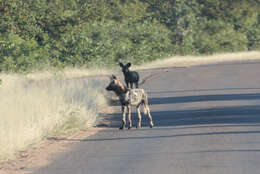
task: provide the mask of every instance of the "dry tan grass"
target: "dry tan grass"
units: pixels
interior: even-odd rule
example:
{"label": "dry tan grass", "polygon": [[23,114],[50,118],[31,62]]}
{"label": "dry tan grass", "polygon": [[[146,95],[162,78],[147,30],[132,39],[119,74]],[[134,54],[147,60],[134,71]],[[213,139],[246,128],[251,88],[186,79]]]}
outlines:
{"label": "dry tan grass", "polygon": [[142,69],[149,69],[153,68],[170,67],[174,66],[175,67],[184,67],[198,65],[208,64],[224,62],[238,61],[253,60],[259,60],[260,58],[260,52],[256,51],[253,51],[249,52],[229,53],[218,54],[207,56],[176,56],[158,60],[153,62],[149,63],[139,66],[133,68],[137,70]]}
{"label": "dry tan grass", "polygon": [[26,75],[27,78],[35,80],[41,80],[53,78],[55,76],[56,79],[63,78],[69,79],[86,77],[99,75],[98,76],[110,74],[114,72],[115,72],[110,69],[102,68],[104,69],[99,68],[101,69],[94,68],[92,69],[76,68],[67,68],[61,71],[54,71],[36,72],[29,74]]}
{"label": "dry tan grass", "polygon": [[0,160],[4,160],[12,158],[17,151],[22,150],[31,144],[37,142],[54,131],[59,133],[61,128],[63,133],[76,127],[86,127],[93,126],[97,119],[100,111],[107,105],[102,91],[105,85],[103,80],[87,79],[68,79],[65,75],[57,79],[56,77],[42,74],[37,78],[37,75],[33,75],[33,79],[29,76],[13,75],[1,74],[0,78],[4,81],[0,88],[0,93],[1,97],[0,104],[1,107],[0,112]]}

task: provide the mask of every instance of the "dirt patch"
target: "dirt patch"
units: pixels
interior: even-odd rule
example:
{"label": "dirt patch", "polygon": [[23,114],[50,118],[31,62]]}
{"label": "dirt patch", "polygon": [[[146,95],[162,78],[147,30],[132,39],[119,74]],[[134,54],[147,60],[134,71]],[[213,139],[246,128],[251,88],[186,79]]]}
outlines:
{"label": "dirt patch", "polygon": [[40,143],[40,144],[34,147],[27,149],[29,150],[19,152],[17,159],[4,162],[0,163],[0,174],[27,174],[32,172],[33,168],[37,168],[39,167],[48,165],[51,161],[51,157],[67,150],[72,146],[73,142],[69,141],[56,141],[56,139],[62,140],[63,139],[72,139],[83,140],[92,135],[103,129],[104,128],[98,128],[94,127],[96,128],[92,128],[85,130],[83,130],[72,135],[73,136],[63,137],[55,137],[48,138]]}
{"label": "dirt patch", "polygon": [[[18,152],[16,159],[3,162],[0,162],[0,174],[27,174],[32,173],[36,169],[40,167],[46,166],[52,162],[52,158],[58,154],[65,152],[71,148],[72,148],[74,143],[85,139],[90,136],[95,134],[99,131],[103,130],[106,126],[110,124],[110,122],[105,120],[101,120],[97,125],[105,125],[101,127],[94,127],[74,133],[73,135],[68,136],[48,137],[38,144],[30,147],[26,150]],[[106,114],[110,114],[113,113],[113,108],[108,106]],[[72,140],[74,139],[78,141],[66,141],[68,139]]]}

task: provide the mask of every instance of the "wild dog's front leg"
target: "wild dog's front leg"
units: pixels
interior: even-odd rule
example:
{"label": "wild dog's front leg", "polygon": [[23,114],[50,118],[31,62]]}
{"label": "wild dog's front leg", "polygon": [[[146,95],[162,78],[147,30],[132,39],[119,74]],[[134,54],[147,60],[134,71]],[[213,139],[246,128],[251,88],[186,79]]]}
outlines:
{"label": "wild dog's front leg", "polygon": [[141,114],[140,109],[140,105],[141,104],[137,105],[138,119],[138,123],[136,127],[136,128],[140,128],[141,126]]}
{"label": "wild dog's front leg", "polygon": [[120,128],[118,129],[124,129],[126,124],[126,110],[125,106],[122,106],[122,124]]}
{"label": "wild dog's front leg", "polygon": [[131,129],[132,127],[131,113],[131,106],[129,105],[127,106],[128,112],[128,119],[129,125],[128,129]]}
{"label": "wild dog's front leg", "polygon": [[129,83],[131,82],[125,81],[127,88],[129,88]]}

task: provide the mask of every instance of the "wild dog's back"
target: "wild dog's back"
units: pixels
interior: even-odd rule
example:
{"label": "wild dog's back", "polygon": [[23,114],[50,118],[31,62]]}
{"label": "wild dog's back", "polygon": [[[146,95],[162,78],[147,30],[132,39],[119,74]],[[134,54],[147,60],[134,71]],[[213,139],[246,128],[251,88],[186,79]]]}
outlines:
{"label": "wild dog's back", "polygon": [[130,101],[128,102],[132,105],[137,105],[144,102],[145,99],[146,101],[147,95],[144,89],[131,89],[127,92],[126,99]]}

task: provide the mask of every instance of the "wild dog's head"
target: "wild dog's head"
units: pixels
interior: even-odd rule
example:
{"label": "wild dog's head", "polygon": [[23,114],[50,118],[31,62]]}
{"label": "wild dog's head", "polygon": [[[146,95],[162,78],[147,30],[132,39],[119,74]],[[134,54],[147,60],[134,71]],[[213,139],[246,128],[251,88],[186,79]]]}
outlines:
{"label": "wild dog's head", "polygon": [[125,65],[124,64],[120,62],[119,64],[122,69],[122,71],[125,75],[128,71],[129,73],[129,68],[131,67],[131,63],[130,62]]}
{"label": "wild dog's head", "polygon": [[127,89],[125,85],[118,80],[116,76],[112,75],[110,78],[110,80],[111,80],[109,84],[106,88],[106,90],[110,91],[114,91],[116,94],[117,95],[119,96],[120,95],[127,92]]}

